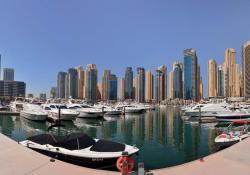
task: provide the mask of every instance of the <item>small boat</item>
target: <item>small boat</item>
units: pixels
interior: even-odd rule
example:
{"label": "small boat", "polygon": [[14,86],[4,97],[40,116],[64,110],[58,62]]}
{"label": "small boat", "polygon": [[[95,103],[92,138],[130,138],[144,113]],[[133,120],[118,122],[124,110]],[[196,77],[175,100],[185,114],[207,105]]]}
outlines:
{"label": "small boat", "polygon": [[245,139],[250,136],[250,132],[248,132],[248,127],[249,129],[248,122],[249,121],[238,120],[240,121],[234,121],[228,126],[224,132],[215,138],[215,143],[221,148],[227,147],[232,145]]}
{"label": "small boat", "polygon": [[107,140],[99,139],[94,139],[83,133],[72,133],[65,136],[60,136],[49,134],[42,134],[33,136],[28,138],[20,143],[22,145],[29,148],[41,153],[60,160],[78,165],[95,168],[102,169],[113,169],[116,167],[116,163],[118,159],[122,154],[123,152],[127,152],[128,156],[131,156],[138,153],[139,149],[136,147]]}
{"label": "small boat", "polygon": [[48,116],[48,113],[44,110],[41,108],[41,106],[33,104],[23,104],[23,109],[20,113],[20,117],[21,116],[27,119],[37,121],[45,121]]}

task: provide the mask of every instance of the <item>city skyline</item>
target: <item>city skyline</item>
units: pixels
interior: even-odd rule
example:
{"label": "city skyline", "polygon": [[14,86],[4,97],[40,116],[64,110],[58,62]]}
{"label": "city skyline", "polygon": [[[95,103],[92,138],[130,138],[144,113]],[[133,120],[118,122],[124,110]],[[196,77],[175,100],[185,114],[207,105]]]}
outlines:
{"label": "city skyline", "polygon": [[[207,63],[210,58],[214,58],[218,64],[224,63],[224,54],[225,48],[236,48],[236,62],[241,64],[241,47],[250,37],[248,29],[250,24],[243,22],[247,20],[248,2],[243,3],[232,1],[211,1],[200,4],[196,1],[188,2],[179,1],[155,2],[128,1],[121,4],[114,2],[81,2],[71,3],[63,2],[58,6],[59,1],[49,2],[17,2],[2,2],[0,13],[2,24],[0,31],[0,51],[3,62],[2,67],[13,67],[18,74],[14,75],[16,79],[25,81],[27,85],[27,93],[33,93],[38,94],[45,91],[49,93],[51,86],[55,86],[57,72],[78,65],[84,66],[93,62],[98,68],[98,77],[101,78],[104,69],[109,69],[119,78],[124,75],[124,71],[127,66],[132,66],[135,75],[136,67],[143,67],[155,74],[155,68],[163,64],[167,65],[169,71],[174,61],[183,62],[182,51],[187,48],[196,48],[204,87],[204,95],[207,96]],[[13,15],[12,11],[18,12]]]}

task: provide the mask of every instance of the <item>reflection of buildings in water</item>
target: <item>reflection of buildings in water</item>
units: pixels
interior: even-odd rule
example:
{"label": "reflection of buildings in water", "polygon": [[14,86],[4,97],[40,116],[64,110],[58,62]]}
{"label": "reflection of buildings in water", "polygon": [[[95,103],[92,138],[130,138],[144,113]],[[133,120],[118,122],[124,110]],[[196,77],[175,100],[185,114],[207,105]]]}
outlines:
{"label": "reflection of buildings in water", "polygon": [[14,123],[11,116],[0,116],[0,124],[1,132],[4,134],[8,136],[12,136],[12,133],[14,129]]}
{"label": "reflection of buildings in water", "polygon": [[102,130],[101,129],[102,121],[98,119],[90,119],[76,118],[73,122],[76,127],[81,130],[85,133],[91,136],[96,138],[97,136],[98,131]]}
{"label": "reflection of buildings in water", "polygon": [[128,144],[132,143],[133,139],[132,129],[133,129],[132,125],[134,118],[130,119],[132,118],[128,118],[125,116],[123,116],[120,121],[121,135],[123,135],[124,139],[124,142]]}
{"label": "reflection of buildings in water", "polygon": [[117,134],[118,130],[117,129],[117,120],[113,120],[115,121],[104,122],[101,129],[102,131],[102,138],[107,138],[105,139],[110,138],[114,138]]}
{"label": "reflection of buildings in water", "polygon": [[216,147],[214,140],[216,138],[217,134],[216,130],[214,129],[208,129],[208,148],[210,153],[214,152],[214,150],[215,152],[217,148]]}
{"label": "reflection of buildings in water", "polygon": [[144,120],[145,124],[145,141],[148,141],[153,140],[153,135],[154,129],[153,125],[154,127],[153,112],[151,111],[147,113],[146,112]]}
{"label": "reflection of buildings in water", "polygon": [[176,150],[182,150],[183,148],[184,141],[183,132],[184,132],[183,127],[183,122],[181,118],[180,113],[178,109],[179,108],[169,107],[168,106],[167,122],[168,140],[168,144],[172,145],[172,147]]}
{"label": "reflection of buildings in water", "polygon": [[139,117],[136,117],[132,126],[133,126],[133,135],[136,136],[136,139],[143,140],[144,142],[144,133],[145,129],[144,118],[146,116],[141,117],[137,116]]}
{"label": "reflection of buildings in water", "polygon": [[166,108],[160,108],[155,112],[157,113],[155,118],[156,120],[156,132],[157,132],[156,134],[157,140],[160,145],[165,145],[167,140],[167,126],[166,128],[167,124],[166,113]]}
{"label": "reflection of buildings in water", "polygon": [[201,136],[201,128],[198,124],[198,126],[196,126],[189,124],[185,124],[184,133],[185,133],[184,138],[185,159],[187,160],[191,160],[198,156]]}

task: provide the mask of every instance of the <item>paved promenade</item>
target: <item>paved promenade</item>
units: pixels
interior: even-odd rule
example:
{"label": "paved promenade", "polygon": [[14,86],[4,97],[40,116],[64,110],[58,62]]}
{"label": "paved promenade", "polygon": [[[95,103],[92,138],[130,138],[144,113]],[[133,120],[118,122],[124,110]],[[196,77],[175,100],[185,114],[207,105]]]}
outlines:
{"label": "paved promenade", "polygon": [[55,162],[51,162],[49,157],[45,156],[34,151],[26,148],[20,145],[16,142],[7,137],[0,133],[0,175],[111,175],[120,174],[114,172],[97,170],[81,167],[70,164],[57,160]]}
{"label": "paved promenade", "polygon": [[[67,175],[71,174],[74,175],[110,175],[121,174],[117,172],[104,171],[91,169],[77,166],[70,164],[57,160],[55,162],[51,162],[49,157],[43,155],[22,146],[17,143],[9,138],[5,136],[0,133],[0,175]],[[201,160],[192,161],[192,162],[177,166],[174,167],[156,170],[153,170],[154,175],[222,175],[250,175],[250,138],[249,138],[229,148],[219,152],[206,157]]]}
{"label": "paved promenade", "polygon": [[231,147],[216,153],[203,158],[203,160],[198,160],[187,163],[182,165],[176,166],[169,168],[154,170],[154,175],[250,175],[250,138],[249,138]]}

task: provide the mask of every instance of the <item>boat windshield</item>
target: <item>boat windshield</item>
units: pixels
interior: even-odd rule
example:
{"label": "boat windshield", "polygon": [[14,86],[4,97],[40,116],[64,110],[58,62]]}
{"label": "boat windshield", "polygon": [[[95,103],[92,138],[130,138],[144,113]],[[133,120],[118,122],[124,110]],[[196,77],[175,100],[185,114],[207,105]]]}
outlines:
{"label": "boat windshield", "polygon": [[60,106],[60,109],[67,109],[67,107],[63,105],[58,105],[55,107],[59,108]]}

